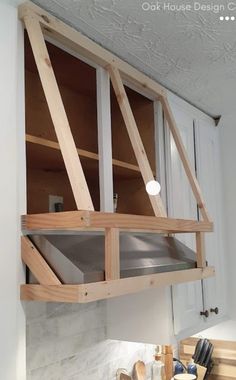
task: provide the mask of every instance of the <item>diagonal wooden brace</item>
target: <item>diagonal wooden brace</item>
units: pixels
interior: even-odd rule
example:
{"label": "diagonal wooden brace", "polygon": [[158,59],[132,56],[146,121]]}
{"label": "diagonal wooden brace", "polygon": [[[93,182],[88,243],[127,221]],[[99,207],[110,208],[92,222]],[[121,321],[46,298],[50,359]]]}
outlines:
{"label": "diagonal wooden brace", "polygon": [[72,189],[76,204],[78,209],[87,210],[94,210],[93,204],[91,198],[80,160],[71,131],[60,93],[57,83],[44,38],[39,22],[32,16],[25,16],[24,19],[25,26],[28,33],[32,49],[45,95],[61,151]]}
{"label": "diagonal wooden brace", "polygon": [[21,239],[21,256],[23,261],[27,266],[41,285],[60,285],[61,283],[60,281],[39,252],[33,244],[28,237],[22,236]]}
{"label": "diagonal wooden brace", "polygon": [[[145,185],[154,178],[147,156],[141,139],[135,119],[126,93],[119,70],[115,67],[111,66],[108,66],[108,70],[110,74],[111,81],[114,89],[121,112],[125,123],[132,146],[140,169]],[[154,196],[150,194],[149,196],[155,216],[166,216],[166,212],[160,196],[158,195]]]}

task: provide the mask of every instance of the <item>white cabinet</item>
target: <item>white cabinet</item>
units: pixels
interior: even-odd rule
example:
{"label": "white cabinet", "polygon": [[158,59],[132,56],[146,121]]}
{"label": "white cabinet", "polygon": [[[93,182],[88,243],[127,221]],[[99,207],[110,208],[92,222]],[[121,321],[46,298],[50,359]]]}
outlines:
{"label": "white cabinet", "polygon": [[215,127],[213,120],[200,118],[195,124],[197,157],[197,172],[198,178],[210,216],[214,223],[214,233],[205,234],[205,243],[207,260],[209,265],[215,266],[216,272],[216,276],[212,278],[203,281],[204,291],[204,298],[205,308],[209,310],[219,308],[219,313],[217,316],[214,312],[210,312],[210,319],[214,320],[222,317],[226,312],[226,308],[225,263],[224,259],[225,255],[224,248],[224,233],[222,219],[222,210],[223,206],[222,197],[222,182],[219,140],[219,129]]}
{"label": "white cabinet", "polygon": [[[171,135],[167,131],[166,136],[166,159],[167,186],[168,214],[170,217],[190,219],[197,219],[197,206],[180,158]],[[199,313],[202,309],[202,290],[200,281],[176,285],[172,287],[172,296],[174,320],[174,330],[176,335],[182,330],[190,329],[200,323],[202,318]],[[195,164],[195,152],[194,139],[193,116],[177,102],[171,102],[172,111],[180,131],[181,137],[188,154],[189,159],[194,170]],[[179,234],[175,236],[195,251],[195,238],[194,234]]]}
{"label": "white cabinet", "polygon": [[[205,238],[206,246],[206,256],[208,264],[216,267],[216,276],[211,279],[173,286],[172,293],[174,331],[176,335],[181,336],[188,335],[212,325],[224,317],[226,311],[224,275],[224,251],[222,217],[222,203],[219,137],[219,133],[212,119],[177,98],[171,101],[172,110],[176,119],[177,124],[191,163],[196,172],[207,208],[214,223],[214,232],[207,234]],[[168,215],[174,217],[198,219],[197,206],[188,182],[172,138],[167,131],[166,142],[166,166]],[[175,236],[195,251],[195,236],[190,234]],[[208,310],[210,315],[207,319],[199,314],[204,310]],[[209,310],[219,308],[218,316]]]}

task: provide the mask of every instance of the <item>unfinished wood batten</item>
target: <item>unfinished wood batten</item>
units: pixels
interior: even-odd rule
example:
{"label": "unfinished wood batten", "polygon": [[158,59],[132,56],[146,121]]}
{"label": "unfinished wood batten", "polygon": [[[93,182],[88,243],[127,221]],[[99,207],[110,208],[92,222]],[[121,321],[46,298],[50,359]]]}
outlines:
{"label": "unfinished wood batten", "polygon": [[41,285],[60,285],[61,283],[53,271],[46,262],[36,248],[27,237],[21,236],[21,255],[23,261],[27,266]]}
{"label": "unfinished wood batten", "polygon": [[115,280],[120,278],[120,254],[119,233],[119,229],[117,228],[106,228],[105,233],[105,278],[107,281],[110,280]]}
{"label": "unfinished wood batten", "polygon": [[59,302],[82,303],[86,303],[103,299],[106,299],[127,294],[130,294],[149,289],[167,286],[184,282],[190,282],[214,276],[214,268],[210,267],[203,269],[199,268],[172,272],[155,274],[100,282],[77,285],[52,285],[48,286],[38,285],[21,285],[21,299],[29,301]]}
{"label": "unfinished wood batten", "polygon": [[137,230],[141,231],[179,233],[206,232],[211,232],[213,229],[213,224],[209,222],[189,220],[158,217],[110,213],[87,211],[68,211],[70,212],[50,213],[26,215],[22,216],[22,229],[26,234],[27,231],[44,230],[56,231],[71,230],[84,230],[95,229],[116,228],[133,231]]}

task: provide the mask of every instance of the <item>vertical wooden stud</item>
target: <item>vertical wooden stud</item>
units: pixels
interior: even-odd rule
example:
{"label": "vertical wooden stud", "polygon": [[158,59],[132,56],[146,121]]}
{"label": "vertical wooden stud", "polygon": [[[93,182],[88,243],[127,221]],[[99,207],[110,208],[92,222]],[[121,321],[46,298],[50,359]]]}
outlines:
{"label": "vertical wooden stud", "polygon": [[164,128],[163,111],[162,106],[160,101],[156,100],[153,102],[154,112],[154,124],[155,142],[155,146],[156,168],[156,179],[160,182],[161,186],[161,198],[163,202],[166,210],[167,208],[166,184],[166,178],[165,161],[166,163],[165,154],[165,143]]}
{"label": "vertical wooden stud", "polygon": [[24,19],[25,24],[29,37],[32,49],[45,95],[60,147],[61,151],[68,175],[76,203],[78,209],[90,210],[94,210],[93,204],[91,198],[79,157],[76,148],[62,100],[50,59],[47,48],[39,22],[31,16],[26,16]]}
{"label": "vertical wooden stud", "polygon": [[197,267],[200,268],[204,268],[206,267],[206,263],[205,248],[204,233],[202,232],[196,232],[196,247],[197,263]]}
{"label": "vertical wooden stud", "polygon": [[119,229],[117,228],[107,228],[105,231],[105,277],[106,281],[118,279],[120,278],[120,255],[119,234]]}
{"label": "vertical wooden stud", "polygon": [[[154,180],[153,174],[141,139],[135,119],[127,96],[120,74],[117,68],[110,65],[108,68],[113,86],[117,99],[128,133],[139,167],[145,184],[146,185],[149,181]],[[160,195],[149,195],[153,210],[155,215],[165,217],[166,213]]]}
{"label": "vertical wooden stud", "polygon": [[112,146],[111,123],[110,91],[110,80],[108,72],[104,69],[100,67],[96,70],[97,76],[97,107],[98,129],[98,140],[99,162],[99,172],[100,194],[100,211],[107,212],[114,212],[113,203],[113,181],[112,158]]}

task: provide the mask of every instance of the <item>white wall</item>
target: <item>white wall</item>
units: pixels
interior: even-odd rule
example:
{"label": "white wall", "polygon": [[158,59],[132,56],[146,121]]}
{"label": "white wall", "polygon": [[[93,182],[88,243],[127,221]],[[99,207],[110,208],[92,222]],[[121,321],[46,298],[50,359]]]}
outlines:
{"label": "white wall", "polygon": [[15,1],[0,1],[0,50],[1,54],[0,63],[0,171],[1,175],[0,186],[1,211],[0,224],[0,303],[1,307],[0,320],[0,379],[9,380],[24,380],[25,376],[25,326],[24,313],[19,298],[19,283],[24,281],[23,269],[21,264],[19,239],[20,233],[20,215],[24,210],[25,202],[24,173],[18,170],[25,167],[22,161],[22,149],[24,149],[24,140],[23,135],[24,131],[23,78],[23,51],[22,46],[23,40],[22,27],[17,18],[17,11]]}
{"label": "white wall", "polygon": [[229,308],[231,318],[236,319],[236,115],[233,114],[223,118],[220,127],[222,157],[223,173],[223,195],[225,218],[224,217],[226,244],[226,250],[225,254],[227,266],[228,294]]}

